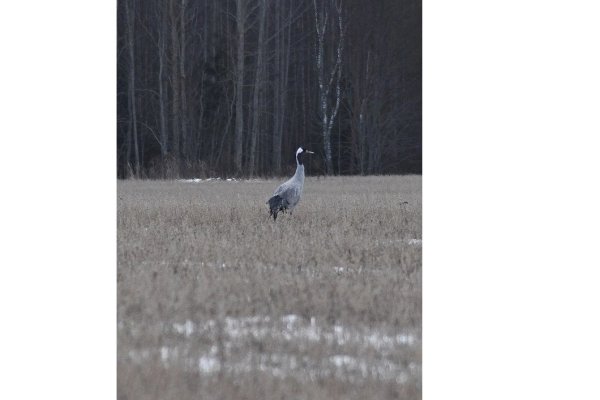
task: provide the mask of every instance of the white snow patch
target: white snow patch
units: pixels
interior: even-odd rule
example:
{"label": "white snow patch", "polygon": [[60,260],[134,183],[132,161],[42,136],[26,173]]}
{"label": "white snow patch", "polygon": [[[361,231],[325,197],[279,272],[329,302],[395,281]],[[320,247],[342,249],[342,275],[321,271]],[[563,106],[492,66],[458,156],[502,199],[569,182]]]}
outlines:
{"label": "white snow patch", "polygon": [[232,178],[224,178],[226,179],[219,177],[211,177],[204,179],[200,178],[182,179],[178,179],[176,180],[180,182],[193,183],[198,183],[216,181],[234,182],[238,182],[242,181],[240,179]]}
{"label": "white snow patch", "polygon": [[161,360],[164,362],[166,362],[169,356],[169,350],[167,347],[163,346],[160,351],[161,353]]}
{"label": "white snow patch", "polygon": [[375,245],[384,246],[396,246],[402,244],[407,244],[413,246],[421,246],[422,244],[422,239],[412,238],[408,239],[393,239],[379,240],[375,241]]}
{"label": "white snow patch", "polygon": [[345,355],[335,355],[331,357],[330,356],[330,361],[339,368],[351,365],[356,365],[357,363],[356,358]]}
{"label": "white snow patch", "polygon": [[220,364],[217,358],[209,356],[202,356],[199,358],[198,367],[200,372],[206,373],[210,373],[218,371],[220,368]]}
{"label": "white snow patch", "polygon": [[177,333],[182,334],[189,337],[194,331],[195,329],[195,324],[191,321],[186,319],[185,323],[181,324],[175,323],[173,324],[173,328]]}
{"label": "white snow patch", "polygon": [[[132,362],[140,364],[157,358],[164,368],[176,367],[208,374],[224,371],[238,374],[260,370],[278,377],[292,376],[304,381],[309,381],[327,376],[352,381],[367,379],[392,380],[403,383],[420,375],[420,363],[404,365],[396,359],[400,346],[419,345],[419,337],[415,334],[388,330],[367,326],[347,326],[340,324],[330,326],[314,317],[307,318],[294,314],[288,314],[276,319],[262,315],[196,321],[188,320],[168,325],[165,345],[153,348],[144,348],[127,351],[126,355]],[[316,345],[326,353],[305,351]],[[266,344],[265,348],[255,349],[256,341]],[[342,353],[334,354],[328,353],[327,349],[334,349]],[[133,324],[126,324],[127,328],[144,328]],[[305,353],[288,353],[286,349],[296,352],[300,349]],[[165,330],[158,325],[157,329]]]}
{"label": "white snow patch", "polygon": [[291,314],[283,316],[282,318],[282,322],[289,328],[292,325],[301,320],[301,317],[297,315]]}
{"label": "white snow patch", "polygon": [[[418,339],[414,335],[407,333],[399,333],[395,335],[388,335],[376,329],[369,328],[363,329],[352,328],[341,325],[334,325],[331,329],[318,326],[315,316],[308,321],[299,315],[289,314],[281,317],[281,326],[270,324],[270,316],[254,316],[237,318],[227,317],[219,325],[222,333],[233,339],[243,339],[253,337],[257,339],[269,338],[275,340],[295,341],[304,340],[311,342],[318,342],[322,340],[330,344],[345,345],[351,344],[370,347],[380,350],[389,350],[398,345],[414,345]],[[215,329],[219,323],[215,320],[207,320],[199,325],[187,319],[184,323],[172,323],[172,329],[177,333],[189,337],[196,332],[209,333]]]}

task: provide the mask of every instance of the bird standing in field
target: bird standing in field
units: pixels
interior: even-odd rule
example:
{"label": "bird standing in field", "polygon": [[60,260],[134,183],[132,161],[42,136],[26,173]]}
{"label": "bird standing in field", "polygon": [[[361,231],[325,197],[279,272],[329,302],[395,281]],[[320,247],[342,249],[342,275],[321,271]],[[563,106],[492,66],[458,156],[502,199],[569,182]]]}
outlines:
{"label": "bird standing in field", "polygon": [[276,220],[278,212],[285,212],[289,210],[291,215],[294,208],[298,203],[301,197],[302,193],[305,175],[303,161],[304,154],[314,154],[314,153],[299,147],[296,152],[297,167],[294,176],[279,186],[275,191],[272,196],[267,202],[269,205],[270,215]]}

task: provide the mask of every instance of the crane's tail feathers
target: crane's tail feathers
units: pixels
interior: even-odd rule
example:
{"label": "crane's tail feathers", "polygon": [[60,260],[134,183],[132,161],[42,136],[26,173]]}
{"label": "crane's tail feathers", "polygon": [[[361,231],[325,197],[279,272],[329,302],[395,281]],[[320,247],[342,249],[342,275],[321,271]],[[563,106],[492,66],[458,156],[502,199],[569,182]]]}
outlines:
{"label": "crane's tail feathers", "polygon": [[276,221],[277,215],[280,211],[286,212],[285,211],[287,208],[287,201],[280,196],[276,195],[271,198],[268,201],[270,212],[270,216],[272,216]]}

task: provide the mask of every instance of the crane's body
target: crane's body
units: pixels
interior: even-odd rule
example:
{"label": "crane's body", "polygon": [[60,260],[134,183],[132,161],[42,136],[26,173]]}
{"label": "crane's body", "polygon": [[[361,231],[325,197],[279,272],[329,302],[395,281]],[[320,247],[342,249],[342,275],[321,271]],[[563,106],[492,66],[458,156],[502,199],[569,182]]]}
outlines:
{"label": "crane's body", "polygon": [[297,167],[294,176],[279,186],[274,192],[272,197],[268,200],[270,215],[276,220],[278,212],[284,212],[289,211],[291,213],[300,200],[302,193],[305,175],[304,171],[303,158],[303,153],[313,154],[315,153],[305,150],[301,147],[297,150],[296,155]]}

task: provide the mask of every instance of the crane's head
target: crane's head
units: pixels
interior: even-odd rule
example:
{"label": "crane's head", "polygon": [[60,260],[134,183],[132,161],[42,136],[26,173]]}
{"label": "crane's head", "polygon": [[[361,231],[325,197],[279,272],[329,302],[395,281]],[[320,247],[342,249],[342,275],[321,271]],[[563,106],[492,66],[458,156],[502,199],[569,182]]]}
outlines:
{"label": "crane's head", "polygon": [[314,154],[314,152],[306,150],[302,147],[299,147],[296,152],[296,158],[299,165],[302,165],[303,163],[303,158],[304,154]]}

